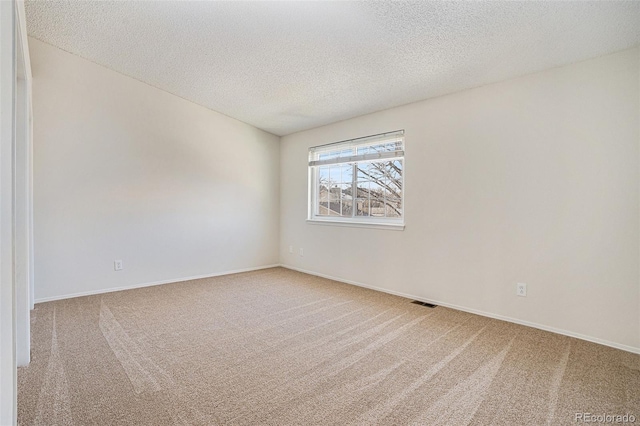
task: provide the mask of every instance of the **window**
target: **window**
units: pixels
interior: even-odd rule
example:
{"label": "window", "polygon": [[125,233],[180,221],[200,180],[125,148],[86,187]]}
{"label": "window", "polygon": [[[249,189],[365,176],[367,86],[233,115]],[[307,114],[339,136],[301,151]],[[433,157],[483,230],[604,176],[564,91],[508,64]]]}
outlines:
{"label": "window", "polygon": [[404,201],[403,182],[404,160],[404,131],[397,131],[309,148],[309,170],[310,188],[309,221],[317,222],[363,226],[378,226],[402,228],[404,224]]}

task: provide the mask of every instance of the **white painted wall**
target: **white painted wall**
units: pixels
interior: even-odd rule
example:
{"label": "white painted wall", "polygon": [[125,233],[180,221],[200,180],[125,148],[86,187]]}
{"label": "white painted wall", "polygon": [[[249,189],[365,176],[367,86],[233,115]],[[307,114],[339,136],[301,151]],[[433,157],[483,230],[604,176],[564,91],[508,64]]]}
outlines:
{"label": "white painted wall", "polygon": [[[33,78],[34,109],[35,287],[35,301],[152,283],[278,264],[279,223],[279,138],[236,120],[212,111],[33,39],[29,39]],[[115,273],[113,261],[123,259],[125,269]]]}
{"label": "white painted wall", "polygon": [[15,240],[14,249],[14,271],[16,306],[16,361],[18,366],[28,365],[30,361],[30,311],[33,307],[33,267],[32,220],[32,131],[31,127],[32,111],[31,95],[32,83],[30,61],[28,47],[24,1],[18,1],[16,9],[16,43],[17,47],[15,123],[14,182],[14,236]]}
{"label": "white painted wall", "polygon": [[0,425],[13,425],[16,421],[16,341],[15,289],[13,279],[13,234],[12,230],[13,214],[13,169],[12,165],[15,75],[14,33],[15,23],[15,2],[1,1],[0,6]]}
{"label": "white painted wall", "polygon": [[[281,143],[281,264],[435,302],[550,329],[640,352],[639,185],[640,105],[639,48],[588,61],[384,111],[283,137]],[[396,231],[326,226],[306,223],[308,147],[398,129],[406,129],[406,230]],[[528,283],[528,297],[515,296],[516,282]],[[304,248],[304,258],[297,255],[299,247]],[[288,245],[294,245],[294,254],[289,254]]]}
{"label": "white painted wall", "polygon": [[29,56],[26,44],[26,29],[24,1],[0,1],[0,425],[11,425],[16,423],[16,365],[26,365],[29,361],[30,335],[29,331],[31,303],[30,286],[32,258],[30,254],[30,186],[31,168],[29,164],[31,103],[30,86],[31,82]]}

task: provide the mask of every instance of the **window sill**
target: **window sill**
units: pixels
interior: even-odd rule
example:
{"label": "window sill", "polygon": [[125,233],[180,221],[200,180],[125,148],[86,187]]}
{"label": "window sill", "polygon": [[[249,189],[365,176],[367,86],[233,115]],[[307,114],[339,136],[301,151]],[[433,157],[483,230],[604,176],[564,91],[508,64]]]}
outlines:
{"label": "window sill", "polygon": [[365,228],[380,229],[402,231],[404,230],[405,226],[403,223],[383,223],[377,222],[357,221],[335,220],[309,219],[305,220],[309,224],[318,225],[348,227]]}

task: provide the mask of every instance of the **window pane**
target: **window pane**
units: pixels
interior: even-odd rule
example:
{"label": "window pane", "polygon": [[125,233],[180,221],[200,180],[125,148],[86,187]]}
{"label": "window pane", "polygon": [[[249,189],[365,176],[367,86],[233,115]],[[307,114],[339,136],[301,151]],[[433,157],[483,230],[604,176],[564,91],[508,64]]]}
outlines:
{"label": "window pane", "polygon": [[403,162],[400,160],[396,160],[390,163],[392,168],[392,177],[397,179],[397,185],[400,189],[402,188],[403,168]]}
{"label": "window pane", "polygon": [[371,198],[370,201],[370,211],[372,216],[379,216],[384,217],[385,209],[385,204],[383,199],[375,198]]}
{"label": "window pane", "polygon": [[395,199],[388,199],[386,200],[385,201],[386,207],[386,211],[385,213],[387,217],[401,217],[402,215],[402,209],[401,200]]}
{"label": "window pane", "polygon": [[341,158],[348,157],[355,155],[356,148],[343,148],[330,151],[321,152],[317,154],[317,160],[323,161],[330,160],[336,160]]}
{"label": "window pane", "polygon": [[358,147],[357,149],[357,153],[358,155],[362,155],[370,153],[370,151],[369,146],[365,146],[363,147]]}
{"label": "window pane", "polygon": [[357,163],[357,179],[359,182],[372,180],[371,179],[371,175],[375,172],[375,168],[372,163]]}
{"label": "window pane", "polygon": [[389,178],[385,178],[383,181],[383,194],[385,198],[399,198],[400,194],[398,193],[398,189],[396,185],[394,184],[394,180]]}
{"label": "window pane", "polygon": [[352,164],[344,164],[340,166],[341,174],[341,182],[350,183],[352,180],[353,172],[353,168]]}
{"label": "window pane", "polygon": [[369,189],[370,183],[369,181],[365,181],[363,182],[358,182],[357,185],[357,194],[356,194],[358,198],[368,198],[369,196]]}
{"label": "window pane", "polygon": [[320,167],[318,175],[318,180],[316,194],[317,194],[316,207],[316,214],[320,216],[327,216],[329,213],[329,172],[328,167]]}
{"label": "window pane", "polygon": [[318,177],[321,184],[327,184],[329,179],[329,167],[325,166],[323,166],[318,168]]}
{"label": "window pane", "polygon": [[339,185],[341,194],[341,215],[350,217],[352,210],[352,198],[351,194],[352,182],[344,183]]}
{"label": "window pane", "polygon": [[370,214],[369,199],[358,199],[357,202],[357,208],[356,215],[359,216],[370,216]]}
{"label": "window pane", "polygon": [[318,216],[340,216],[340,202],[330,201],[319,201],[318,212]]}
{"label": "window pane", "polygon": [[318,160],[327,160],[334,159],[338,158],[339,154],[339,152],[337,151],[333,151],[329,152],[323,152],[318,155]]}
{"label": "window pane", "polygon": [[318,203],[318,209],[317,214],[320,216],[325,216],[329,215],[329,213],[328,202],[320,200]]}
{"label": "window pane", "polygon": [[342,204],[342,216],[347,217],[351,217],[352,215],[352,200],[350,199],[343,199]]}
{"label": "window pane", "polygon": [[322,216],[326,216],[328,211],[328,204],[329,182],[329,168],[325,166],[318,168],[317,174],[316,191],[316,203],[314,208],[317,215]]}
{"label": "window pane", "polygon": [[375,180],[371,180],[369,183],[370,193],[370,197],[373,198],[382,198],[383,196],[383,187],[381,186],[379,181]]}
{"label": "window pane", "polygon": [[343,200],[346,199],[350,199],[352,198],[351,191],[352,184],[353,183],[349,182],[347,183],[343,183],[339,185],[341,189],[341,197]]}
{"label": "window pane", "polygon": [[332,185],[333,184],[340,182],[341,177],[340,174],[340,167],[338,166],[332,166],[330,167],[329,168],[329,181]]}
{"label": "window pane", "polygon": [[388,151],[393,151],[400,150],[402,149],[400,144],[397,142],[392,142],[387,144],[386,143],[385,149]]}
{"label": "window pane", "polygon": [[339,202],[340,200],[340,189],[339,185],[335,184],[332,184],[329,189],[329,197],[328,195],[329,202]]}
{"label": "window pane", "polygon": [[369,167],[370,173],[369,171],[370,178],[376,181],[381,182],[385,179],[389,172],[387,166],[387,162],[372,162]]}
{"label": "window pane", "polygon": [[402,142],[389,142],[388,143],[384,143],[358,147],[357,152],[358,155],[385,152],[390,152],[402,150]]}

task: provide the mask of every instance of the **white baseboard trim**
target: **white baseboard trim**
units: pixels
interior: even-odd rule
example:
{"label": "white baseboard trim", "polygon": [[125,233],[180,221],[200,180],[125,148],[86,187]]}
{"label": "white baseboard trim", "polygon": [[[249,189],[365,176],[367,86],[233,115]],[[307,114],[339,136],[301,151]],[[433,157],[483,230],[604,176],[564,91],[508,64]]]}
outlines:
{"label": "white baseboard trim", "polygon": [[128,286],[117,287],[90,291],[36,299],[35,304],[52,301],[68,299],[78,297],[94,295],[114,292],[133,289],[181,282],[214,277],[254,271],[265,269],[273,268],[281,266],[280,264],[271,264],[273,265],[268,265],[241,269],[188,277],[165,280],[146,283],[136,284]]}
{"label": "white baseboard trim", "polygon": [[464,307],[432,299],[427,299],[420,297],[379,287],[373,286],[350,280],[336,277],[284,264],[279,265],[279,266],[307,274],[345,283],[386,293],[411,299],[429,303],[482,316],[505,321],[567,336],[611,347],[640,355],[640,348],[617,343],[561,329],[492,313]]}

